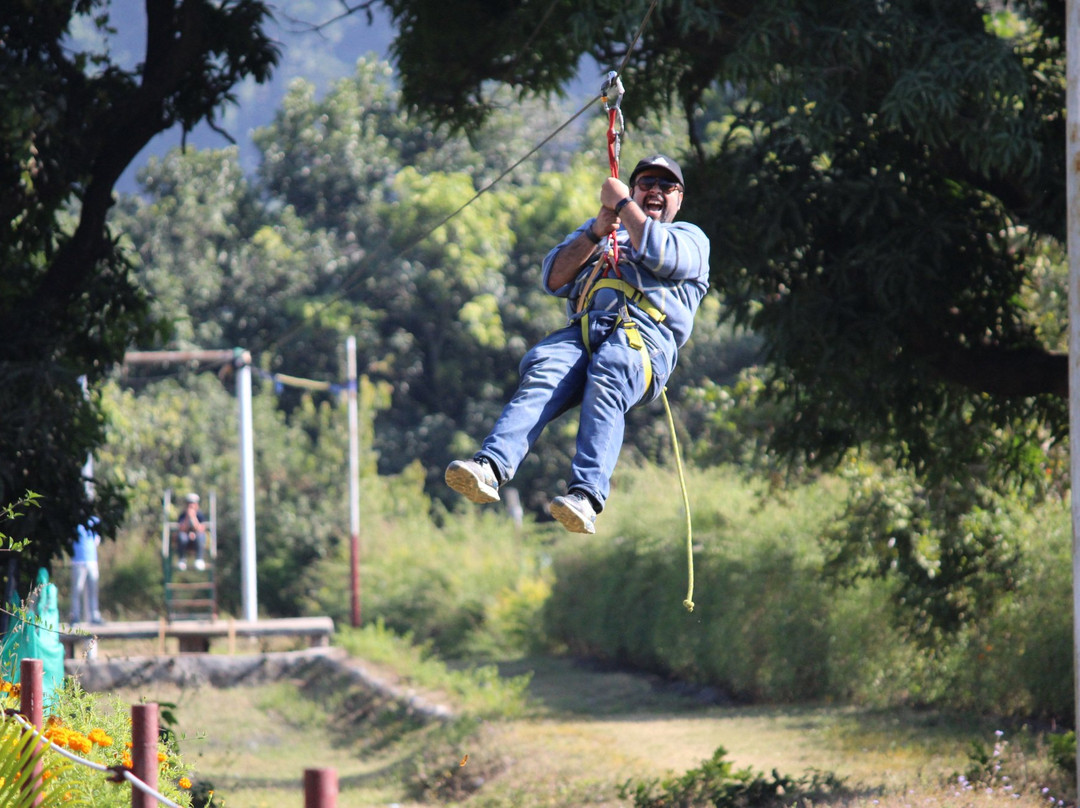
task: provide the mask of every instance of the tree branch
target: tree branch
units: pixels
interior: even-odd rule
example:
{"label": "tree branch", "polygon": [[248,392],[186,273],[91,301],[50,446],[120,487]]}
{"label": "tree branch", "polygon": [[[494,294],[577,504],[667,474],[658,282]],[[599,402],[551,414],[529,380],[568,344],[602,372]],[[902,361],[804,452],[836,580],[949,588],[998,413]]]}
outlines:
{"label": "tree branch", "polygon": [[997,396],[1018,397],[1049,395],[1068,398],[1068,355],[1035,347],[1007,347],[981,346],[973,348],[956,348],[945,350],[938,346],[933,350],[922,354],[928,363],[944,380],[975,391]]}

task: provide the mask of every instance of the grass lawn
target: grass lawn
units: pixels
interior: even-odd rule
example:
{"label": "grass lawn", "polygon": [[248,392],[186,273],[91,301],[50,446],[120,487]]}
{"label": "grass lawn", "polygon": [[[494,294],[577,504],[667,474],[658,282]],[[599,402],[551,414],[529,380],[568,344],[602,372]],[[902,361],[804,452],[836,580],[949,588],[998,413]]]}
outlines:
{"label": "grass lawn", "polygon": [[409,799],[405,781],[450,785],[443,797],[477,807],[628,806],[618,795],[619,783],[652,779],[694,768],[723,746],[737,767],[796,776],[818,769],[841,775],[858,794],[847,802],[856,806],[952,808],[1004,804],[1045,808],[1050,799],[1034,786],[1048,775],[1044,754],[1033,754],[1031,743],[1005,735],[1005,754],[1013,779],[985,788],[963,788],[953,775],[969,768],[968,750],[973,739],[994,746],[994,726],[915,711],[883,712],[839,706],[743,706],[717,703],[642,675],[575,664],[571,660],[539,659],[501,666],[506,675],[534,674],[529,691],[535,706],[524,718],[487,721],[468,734],[450,727],[420,726],[403,713],[387,713],[363,696],[339,692],[325,682],[285,681],[256,687],[183,689],[163,683],[120,692],[124,701],[153,700],[176,705],[183,755],[216,790],[215,803],[230,808],[303,806],[302,780],[305,768],[330,767],[338,772],[340,808],[424,805]]}

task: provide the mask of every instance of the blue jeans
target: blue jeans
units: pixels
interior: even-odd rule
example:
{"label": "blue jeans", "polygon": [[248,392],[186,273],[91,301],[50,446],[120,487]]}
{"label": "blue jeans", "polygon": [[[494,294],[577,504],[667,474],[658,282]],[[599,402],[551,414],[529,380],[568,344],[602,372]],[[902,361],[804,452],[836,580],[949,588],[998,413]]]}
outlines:
{"label": "blue jeans", "polygon": [[[574,323],[550,334],[534,346],[523,358],[519,368],[521,382],[478,452],[494,463],[502,483],[510,480],[544,427],[559,415],[580,403],[576,451],[572,463],[568,488],[587,492],[602,507],[610,492],[610,482],[624,439],[625,415],[646,394],[643,362],[639,351],[629,345],[624,327],[618,327],[616,315],[605,313],[590,316],[591,355],[583,343],[580,323]],[[655,390],[665,383],[670,363],[653,350],[654,372],[659,369],[663,378],[656,379]]]}
{"label": "blue jeans", "polygon": [[204,556],[206,541],[206,533],[203,531],[180,531],[178,539],[180,560],[185,560],[187,555],[193,550],[195,551],[197,560],[202,560]]}

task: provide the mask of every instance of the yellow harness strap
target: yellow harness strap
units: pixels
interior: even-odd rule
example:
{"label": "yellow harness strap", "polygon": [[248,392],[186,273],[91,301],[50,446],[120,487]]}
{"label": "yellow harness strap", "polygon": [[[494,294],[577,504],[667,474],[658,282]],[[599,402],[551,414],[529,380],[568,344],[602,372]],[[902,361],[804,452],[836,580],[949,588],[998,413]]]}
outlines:
{"label": "yellow harness strap", "polygon": [[[581,318],[582,338],[587,350],[589,346],[588,319],[587,309],[592,299],[599,290],[606,288],[615,290],[623,294],[625,301],[633,304],[658,323],[665,319],[666,315],[650,302],[641,291],[620,278],[601,278],[589,289],[582,306],[586,311]],[[630,317],[624,303],[620,316],[619,326],[625,329],[630,346],[640,353],[643,365],[646,392],[651,388],[653,375],[648,349],[637,325]]]}
{"label": "yellow harness strap", "polygon": [[635,305],[651,317],[655,322],[660,323],[666,319],[666,315],[650,302],[640,290],[620,278],[601,278],[588,291],[584,307],[587,308],[593,297],[600,289],[609,288],[623,293],[627,302]]}

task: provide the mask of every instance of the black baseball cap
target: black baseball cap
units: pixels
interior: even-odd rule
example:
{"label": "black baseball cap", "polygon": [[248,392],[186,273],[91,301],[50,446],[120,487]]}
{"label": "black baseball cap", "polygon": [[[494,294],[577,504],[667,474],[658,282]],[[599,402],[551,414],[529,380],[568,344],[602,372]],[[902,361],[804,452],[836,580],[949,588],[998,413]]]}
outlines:
{"label": "black baseball cap", "polygon": [[654,168],[666,170],[680,183],[678,184],[685,186],[685,183],[681,169],[677,162],[666,156],[661,154],[655,154],[639,161],[630,176],[628,185],[632,187],[638,174],[647,169]]}

